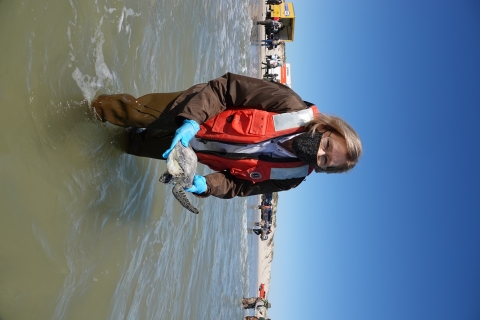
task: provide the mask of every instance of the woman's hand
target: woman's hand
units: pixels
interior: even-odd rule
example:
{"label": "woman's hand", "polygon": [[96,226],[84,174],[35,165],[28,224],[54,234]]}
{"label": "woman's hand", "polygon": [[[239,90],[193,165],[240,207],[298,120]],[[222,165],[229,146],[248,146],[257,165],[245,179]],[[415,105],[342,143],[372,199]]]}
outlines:
{"label": "woman's hand", "polygon": [[207,190],[207,186],[205,177],[197,175],[195,175],[193,180],[193,184],[192,187],[188,188],[184,188],[185,191],[197,194],[201,194],[205,192]]}
{"label": "woman's hand", "polygon": [[183,125],[176,130],[172,143],[169,149],[162,154],[163,158],[167,159],[170,153],[176,145],[179,140],[184,147],[188,147],[189,142],[195,135],[200,129],[199,125],[196,121],[187,119],[183,121]]}

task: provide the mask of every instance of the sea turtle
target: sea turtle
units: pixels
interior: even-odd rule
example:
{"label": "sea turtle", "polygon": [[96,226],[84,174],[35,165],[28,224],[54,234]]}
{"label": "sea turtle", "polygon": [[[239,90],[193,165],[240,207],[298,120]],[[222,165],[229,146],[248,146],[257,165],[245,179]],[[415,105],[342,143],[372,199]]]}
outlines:
{"label": "sea turtle", "polygon": [[190,145],[188,148],[184,147],[180,141],[179,141],[169,155],[167,161],[167,171],[160,177],[159,181],[167,184],[172,183],[174,186],[172,192],[176,199],[188,210],[196,214],[200,211],[191,204],[184,189],[192,186],[193,180],[197,165],[197,157]]}

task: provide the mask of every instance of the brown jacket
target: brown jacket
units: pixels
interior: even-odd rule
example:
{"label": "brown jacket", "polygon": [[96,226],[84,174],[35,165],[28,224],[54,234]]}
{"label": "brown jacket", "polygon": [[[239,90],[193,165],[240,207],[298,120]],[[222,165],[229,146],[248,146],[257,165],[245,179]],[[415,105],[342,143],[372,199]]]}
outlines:
{"label": "brown jacket", "polygon": [[[206,84],[198,84],[186,90],[167,108],[162,117],[150,125],[148,129],[165,129],[166,125],[175,123],[178,127],[182,124],[184,119],[191,119],[200,124],[215,116],[226,109],[234,107],[243,107],[263,110],[271,112],[286,113],[306,109],[307,105],[303,101],[295,92],[288,87],[280,84],[235,74],[228,73],[223,76],[210,81]],[[271,180],[255,183],[237,178],[226,172],[216,172],[206,176],[207,186],[207,191],[200,196],[205,197],[211,195],[226,199],[238,196],[247,196],[288,190],[297,186],[302,182],[304,178],[298,178],[282,180]],[[171,143],[171,135],[167,137]]]}

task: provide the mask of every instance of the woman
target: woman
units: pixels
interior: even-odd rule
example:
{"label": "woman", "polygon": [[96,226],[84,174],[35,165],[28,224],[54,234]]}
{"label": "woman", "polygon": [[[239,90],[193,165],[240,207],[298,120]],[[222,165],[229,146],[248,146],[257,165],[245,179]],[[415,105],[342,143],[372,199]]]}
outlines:
{"label": "woman", "polygon": [[362,153],[362,145],[357,133],[341,118],[320,114],[315,105],[305,102],[287,86],[250,77],[228,73],[223,76],[180,92],[147,94],[137,99],[127,94],[101,95],[93,102],[92,106],[98,119],[122,126],[135,128],[130,131],[127,153],[152,158],[165,159],[179,140],[185,146],[191,145],[197,154],[199,161],[217,172],[204,176],[195,176],[193,187],[186,190],[202,197],[213,196],[226,199],[235,197],[284,191],[298,186],[312,171],[332,173],[346,172],[354,167]]}

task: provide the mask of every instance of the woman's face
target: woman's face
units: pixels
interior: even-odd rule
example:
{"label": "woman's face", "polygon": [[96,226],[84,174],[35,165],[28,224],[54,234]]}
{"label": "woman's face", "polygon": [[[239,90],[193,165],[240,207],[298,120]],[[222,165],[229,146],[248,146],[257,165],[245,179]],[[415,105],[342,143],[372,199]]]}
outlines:
{"label": "woman's face", "polygon": [[321,139],[320,144],[317,155],[317,165],[323,169],[330,167],[338,167],[347,164],[347,148],[345,139],[340,135],[334,132],[330,131],[325,131]]}

